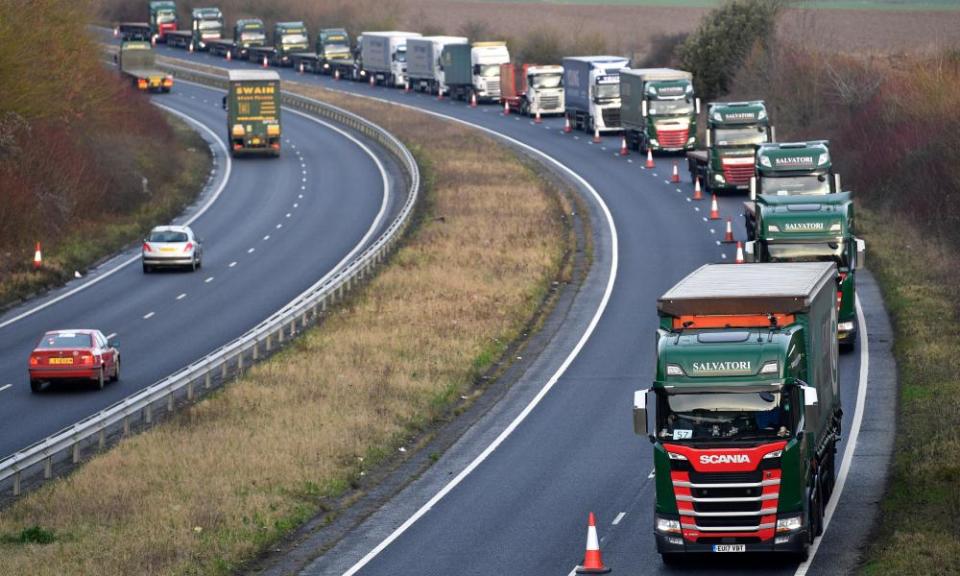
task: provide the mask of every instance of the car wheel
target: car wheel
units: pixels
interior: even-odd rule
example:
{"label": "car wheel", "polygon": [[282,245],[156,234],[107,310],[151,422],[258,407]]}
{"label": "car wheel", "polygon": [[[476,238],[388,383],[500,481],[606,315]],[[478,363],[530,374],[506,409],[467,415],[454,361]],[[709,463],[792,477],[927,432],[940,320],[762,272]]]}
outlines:
{"label": "car wheel", "polygon": [[151,271],[151,269],[149,265],[145,264],[144,263],[142,267],[143,269],[143,273],[145,274],[149,274]]}
{"label": "car wheel", "polygon": [[190,270],[195,272],[198,268],[197,261],[196,257],[194,257],[190,265]]}
{"label": "car wheel", "polygon": [[98,372],[97,383],[97,389],[102,390],[105,386],[105,367],[102,365]]}
{"label": "car wheel", "polygon": [[30,379],[30,387],[32,393],[40,393],[43,389],[43,385],[42,381],[34,379]]}
{"label": "car wheel", "polygon": [[116,359],[114,373],[111,379],[111,382],[116,382],[120,380],[121,368],[120,360],[119,355]]}

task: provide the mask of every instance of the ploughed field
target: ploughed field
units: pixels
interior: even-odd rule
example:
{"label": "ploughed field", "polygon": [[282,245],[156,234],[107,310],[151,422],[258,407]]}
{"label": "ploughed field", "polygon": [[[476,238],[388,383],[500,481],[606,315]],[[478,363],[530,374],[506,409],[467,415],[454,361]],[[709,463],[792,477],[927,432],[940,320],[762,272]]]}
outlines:
{"label": "ploughed field", "polygon": [[[518,39],[532,29],[542,28],[582,39],[589,45],[589,39],[604,37],[610,50],[635,52],[639,57],[646,54],[653,37],[693,31],[709,7],[628,5],[622,0],[615,4],[601,5],[593,0],[583,4],[562,4],[528,1],[395,0],[394,4],[402,11],[397,21],[407,29],[418,30],[428,27],[449,33],[462,32],[469,28],[486,30],[490,38]],[[781,22],[782,31],[790,35],[805,38],[809,44],[823,49],[853,52],[876,51],[894,52],[937,49],[960,45],[960,10],[832,10],[788,10]]]}

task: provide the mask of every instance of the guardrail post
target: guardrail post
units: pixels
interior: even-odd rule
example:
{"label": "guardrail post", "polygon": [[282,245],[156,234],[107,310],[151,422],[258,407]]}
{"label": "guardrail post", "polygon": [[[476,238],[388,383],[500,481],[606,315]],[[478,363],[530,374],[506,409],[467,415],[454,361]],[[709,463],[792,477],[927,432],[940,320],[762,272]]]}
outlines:
{"label": "guardrail post", "polygon": [[194,397],[194,384],[193,380],[190,380],[187,385],[187,397],[188,401],[192,401]]}
{"label": "guardrail post", "polygon": [[98,450],[102,451],[105,447],[105,430],[102,425],[98,432]]}
{"label": "guardrail post", "polygon": [[326,312],[327,308],[327,299],[325,296],[321,301],[321,310],[322,312]]}
{"label": "guardrail post", "polygon": [[72,463],[75,464],[79,463],[79,441],[75,439],[72,449]]}
{"label": "guardrail post", "polygon": [[20,480],[20,471],[14,471],[13,490],[13,496],[19,496],[21,491]]}
{"label": "guardrail post", "polygon": [[[152,424],[152,404],[148,404],[144,409],[144,419],[146,424]],[[128,430],[125,430],[125,434],[128,433]]]}
{"label": "guardrail post", "polygon": [[269,353],[271,349],[271,346],[272,334],[268,332],[266,337],[265,348],[265,353]]}
{"label": "guardrail post", "polygon": [[258,354],[259,346],[259,341],[255,338],[253,345],[252,359],[254,362],[258,360],[259,352]]}
{"label": "guardrail post", "polygon": [[307,324],[308,316],[306,311],[304,311],[301,316],[301,326],[304,330],[307,326]]}
{"label": "guardrail post", "polygon": [[240,374],[243,370],[243,353],[242,349],[241,349],[238,355],[237,364],[237,375],[239,376]]}
{"label": "guardrail post", "polygon": [[52,455],[47,455],[44,461],[44,479],[50,479],[52,476]]}
{"label": "guardrail post", "polygon": [[123,423],[123,432],[124,436],[129,435],[130,431],[129,418],[129,414],[125,414],[124,416]]}
{"label": "guardrail post", "polygon": [[167,409],[168,413],[172,413],[174,411],[175,403],[174,392],[171,390],[168,396]]}
{"label": "guardrail post", "polygon": [[278,329],[278,344],[282,345],[284,341],[284,333],[282,323],[281,323]]}
{"label": "guardrail post", "polygon": [[204,388],[209,390],[211,388],[212,370],[208,369],[205,375],[204,380]]}
{"label": "guardrail post", "polygon": [[296,333],[296,320],[297,319],[293,318],[290,321],[290,336],[291,338],[295,337]]}
{"label": "guardrail post", "polygon": [[222,363],[221,376],[223,380],[226,380],[228,373],[228,365],[226,359],[224,359]]}

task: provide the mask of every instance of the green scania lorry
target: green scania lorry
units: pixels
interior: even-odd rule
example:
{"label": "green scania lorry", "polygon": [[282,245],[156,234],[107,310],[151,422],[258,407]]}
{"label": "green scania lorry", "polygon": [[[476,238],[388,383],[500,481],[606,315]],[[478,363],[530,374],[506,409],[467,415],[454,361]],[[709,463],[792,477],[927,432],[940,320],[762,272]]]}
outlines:
{"label": "green scania lorry", "polygon": [[227,95],[223,99],[223,106],[227,113],[227,129],[232,155],[237,156],[251,154],[264,154],[278,157],[281,149],[280,80],[278,73],[272,70],[231,70],[229,72],[229,86]]}
{"label": "green scania lorry", "polygon": [[196,8],[191,11],[191,25],[189,29],[171,31],[166,34],[166,41],[169,46],[201,51],[207,49],[209,42],[223,40],[224,20],[220,8],[211,7],[209,8]]}
{"label": "green scania lorry", "polygon": [[687,152],[687,158],[691,180],[699,178],[706,193],[748,190],[751,180],[755,175],[755,156],[758,145],[775,140],[764,101],[755,101],[720,103],[709,103],[707,113],[706,148]]}
{"label": "green scania lorry", "polygon": [[641,151],[681,151],[693,149],[696,145],[697,127],[697,117],[700,112],[700,99],[695,97],[692,73],[680,70],[664,68],[647,68],[643,69],[625,69],[620,71],[621,121],[628,146]]}
{"label": "green scania lorry", "polygon": [[[634,432],[647,436],[653,445],[656,495],[654,530],[658,551],[668,563],[687,553],[779,552],[805,557],[815,536],[822,532],[824,510],[834,487],[837,443],[841,432],[841,412],[838,378],[836,267],[830,262],[759,264],[706,264],[685,277],[658,300],[659,326],[657,333],[656,378],[651,388],[634,393]],[[653,412],[653,427],[648,428],[649,412]]]}
{"label": "green scania lorry", "polygon": [[249,48],[247,56],[251,62],[262,63],[265,59],[270,66],[292,66],[294,54],[307,53],[310,48],[308,33],[306,24],[299,22],[279,22],[275,24],[272,37],[273,45],[263,45]]}

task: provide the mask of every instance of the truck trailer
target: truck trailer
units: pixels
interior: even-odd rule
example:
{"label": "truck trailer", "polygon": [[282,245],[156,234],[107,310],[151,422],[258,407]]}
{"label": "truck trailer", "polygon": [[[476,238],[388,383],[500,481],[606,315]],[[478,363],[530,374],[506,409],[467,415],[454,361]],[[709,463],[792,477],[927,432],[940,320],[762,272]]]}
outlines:
{"label": "truck trailer", "polygon": [[455,44],[468,45],[467,37],[445,36],[430,36],[419,38],[408,38],[407,43],[407,74],[409,78],[410,85],[413,90],[435,94],[448,92],[444,71],[441,65],[441,57],[444,46]]}
{"label": "truck trailer", "polygon": [[762,195],[756,201],[756,223],[755,240],[748,241],[744,247],[746,261],[756,262],[802,262],[819,261],[834,262],[837,267],[837,283],[836,302],[838,310],[838,340],[841,350],[848,351],[855,347],[858,324],[855,306],[856,273],[864,264],[865,242],[854,235],[854,215],[853,202],[849,191],[815,197]]}
{"label": "truck trailer", "polygon": [[756,176],[755,157],[758,146],[774,140],[773,129],[770,125],[765,103],[759,100],[746,102],[709,103],[707,112],[706,149],[694,150],[687,153],[688,165],[692,181],[699,178],[708,194],[715,192],[748,190],[752,178]]}
{"label": "truck trailer", "polygon": [[223,106],[227,113],[227,130],[231,151],[234,156],[250,154],[260,154],[279,156],[281,148],[280,79],[278,73],[272,70],[229,70],[229,82],[228,93],[223,99]]}
{"label": "truck trailer", "polygon": [[295,54],[308,52],[310,47],[307,26],[301,21],[296,22],[277,22],[274,27],[271,45],[252,46],[248,49],[247,58],[252,62],[260,63],[265,61],[267,65],[286,67],[292,66]]}
{"label": "truck trailer", "polygon": [[123,41],[117,56],[117,62],[121,75],[129,79],[133,87],[142,91],[169,92],[173,85],[173,76],[158,69],[155,62],[155,55],[151,43],[146,41]]}
{"label": "truck trailer", "polygon": [[558,65],[546,66],[527,64],[520,66],[508,63],[501,65],[501,103],[506,104],[510,109],[529,116],[563,114],[565,110],[563,79],[563,67]]}
{"label": "truck trailer", "polygon": [[190,29],[167,32],[166,37],[167,44],[171,46],[200,51],[206,50],[210,41],[223,39],[224,22],[222,13],[219,8],[197,8],[192,11]]}
{"label": "truck trailer", "polygon": [[620,75],[621,115],[625,138],[629,147],[643,151],[680,151],[693,149],[696,144],[697,127],[696,123],[700,110],[700,101],[695,96],[691,73],[684,71],[666,68],[624,69]]}
{"label": "truck trailer", "polygon": [[266,42],[266,31],[263,21],[257,18],[238,19],[233,28],[233,38],[208,41],[208,50],[211,54],[223,56],[229,58],[247,58],[249,49],[263,46]]}
{"label": "truck trailer", "polygon": [[395,31],[383,31],[379,32],[363,32],[360,41],[360,47],[363,67],[368,77],[372,77],[376,83],[395,87],[403,87],[407,81],[407,47],[406,43],[409,38],[418,38],[422,36],[418,33]]}
{"label": "truck trailer", "polygon": [[296,69],[308,72],[331,75],[338,71],[341,77],[351,77],[355,64],[348,31],[342,28],[328,28],[319,30],[315,42],[315,52],[309,52],[293,53],[292,58],[292,64]]}
{"label": "truck trailer", "polygon": [[501,65],[510,62],[510,56],[506,43],[501,41],[488,41],[469,44],[453,44],[444,46],[441,56],[441,63],[444,74],[444,80],[450,91],[450,96],[457,100],[484,102],[499,102],[501,97]]}
{"label": "truck trailer", "polygon": [[563,80],[565,95],[565,114],[572,127],[583,130],[589,133],[615,131],[621,130],[621,113],[620,72],[629,66],[629,59],[615,56],[585,56],[563,58],[564,75]]}
{"label": "truck trailer", "polygon": [[[666,564],[687,553],[732,553],[765,552],[788,553],[805,558],[813,539],[822,532],[825,507],[833,491],[842,415],[838,385],[836,266],[830,262],[765,264],[707,264],[688,275],[657,300],[660,325],[657,331],[656,378],[651,388],[634,393],[634,429],[653,443],[656,504],[653,527],[658,551]],[[648,428],[648,409],[653,412],[653,428]]]}

